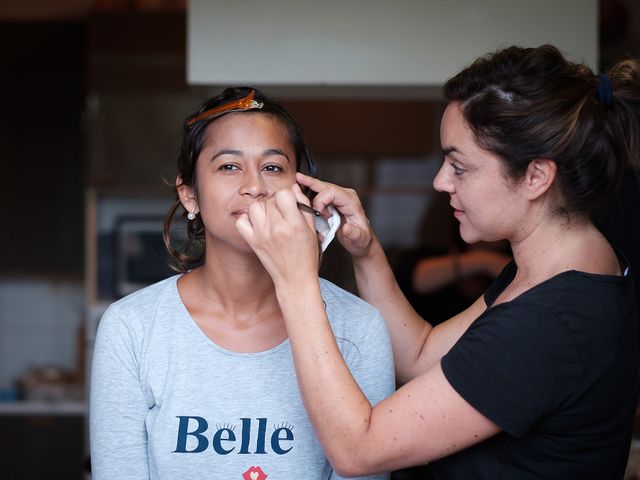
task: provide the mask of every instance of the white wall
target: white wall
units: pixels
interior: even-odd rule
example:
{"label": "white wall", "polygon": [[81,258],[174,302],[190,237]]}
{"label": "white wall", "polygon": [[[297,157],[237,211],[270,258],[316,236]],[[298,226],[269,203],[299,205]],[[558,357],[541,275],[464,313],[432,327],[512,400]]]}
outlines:
{"label": "white wall", "polygon": [[232,84],[292,85],[425,87],[439,85],[479,55],[512,44],[534,46],[552,42],[573,59],[583,61],[592,67],[597,66],[597,0],[382,0],[244,0],[230,1],[190,0],[188,7],[188,83],[225,85]]}

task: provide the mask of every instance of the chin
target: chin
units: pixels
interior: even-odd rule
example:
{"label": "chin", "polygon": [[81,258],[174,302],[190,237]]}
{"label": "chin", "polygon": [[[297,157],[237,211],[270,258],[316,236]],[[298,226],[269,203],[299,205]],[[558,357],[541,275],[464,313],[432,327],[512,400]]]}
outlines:
{"label": "chin", "polygon": [[249,245],[240,234],[236,235],[230,236],[224,238],[218,237],[215,241],[211,243],[213,249],[233,250],[238,251],[244,253],[254,253]]}
{"label": "chin", "polygon": [[462,239],[465,243],[469,244],[473,244],[485,241],[489,241],[477,232],[475,231],[469,231],[465,229],[461,226],[459,232]]}
{"label": "chin", "polygon": [[473,233],[466,232],[466,233],[461,230],[460,235],[463,241],[468,244],[474,244],[483,242],[486,243],[498,242],[506,239],[505,237],[501,237],[494,235],[482,235],[477,232],[471,232]]}
{"label": "chin", "polygon": [[461,237],[464,242],[468,244],[472,244],[477,242],[480,240],[474,235],[473,235],[469,232],[465,232],[464,229],[460,228],[459,232]]}

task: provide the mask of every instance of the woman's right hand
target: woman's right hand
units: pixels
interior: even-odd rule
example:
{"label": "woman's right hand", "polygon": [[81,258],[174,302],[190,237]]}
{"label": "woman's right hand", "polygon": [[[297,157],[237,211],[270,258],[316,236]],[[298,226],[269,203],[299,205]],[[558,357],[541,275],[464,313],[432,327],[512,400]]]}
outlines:
{"label": "woman's right hand", "polygon": [[343,219],[341,228],[337,231],[337,237],[345,249],[354,257],[361,257],[367,255],[373,241],[374,236],[358,195],[353,189],[345,188],[307,176],[301,173],[297,173],[297,182],[317,193],[313,201],[313,207],[323,213],[328,205],[333,205],[339,212]]}

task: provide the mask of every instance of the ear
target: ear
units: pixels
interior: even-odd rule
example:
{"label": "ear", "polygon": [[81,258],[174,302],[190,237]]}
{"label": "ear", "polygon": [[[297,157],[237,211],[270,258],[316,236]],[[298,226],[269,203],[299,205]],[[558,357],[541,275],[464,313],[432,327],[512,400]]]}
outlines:
{"label": "ear", "polygon": [[180,175],[178,175],[176,179],[176,189],[178,193],[179,198],[183,206],[187,212],[191,212],[195,209],[194,213],[199,213],[199,208],[197,198],[194,188],[190,186],[184,184]]}
{"label": "ear", "polygon": [[527,198],[531,200],[537,199],[549,191],[553,184],[556,176],[557,168],[555,161],[547,159],[535,159],[529,163],[524,180],[524,184],[526,191]]}

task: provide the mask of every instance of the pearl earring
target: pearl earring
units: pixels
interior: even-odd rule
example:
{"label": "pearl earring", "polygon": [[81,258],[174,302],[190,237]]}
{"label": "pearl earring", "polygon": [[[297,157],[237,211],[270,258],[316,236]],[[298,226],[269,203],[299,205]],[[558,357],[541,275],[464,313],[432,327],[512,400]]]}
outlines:
{"label": "pearl earring", "polygon": [[195,214],[196,207],[194,206],[192,210],[192,211],[187,214],[187,218],[191,221],[193,221],[196,217],[196,212]]}

